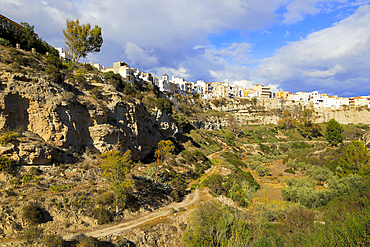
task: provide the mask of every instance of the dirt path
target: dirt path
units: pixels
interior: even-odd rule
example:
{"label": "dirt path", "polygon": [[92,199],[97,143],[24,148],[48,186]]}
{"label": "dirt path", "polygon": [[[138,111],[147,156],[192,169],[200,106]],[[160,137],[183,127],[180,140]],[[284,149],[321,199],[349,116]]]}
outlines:
{"label": "dirt path", "polygon": [[[137,219],[122,223],[117,225],[111,226],[101,229],[85,233],[86,236],[99,237],[111,235],[118,234],[122,231],[130,229],[155,219],[159,217],[163,217],[171,214],[171,209],[178,209],[182,207],[185,207],[197,202],[199,199],[199,190],[197,189],[192,193],[188,194],[182,202],[178,203],[172,203],[167,206],[157,210],[147,215]],[[62,239],[69,240],[77,234],[71,234],[62,237],[64,238]]]}
{"label": "dirt path", "polygon": [[[268,142],[260,143],[264,145],[268,145],[279,144],[277,145],[283,144],[287,144],[297,142],[304,142],[309,144],[320,143],[328,143],[327,141],[313,140],[308,141],[302,140],[296,140],[298,141],[293,141],[275,142]],[[256,148],[259,147],[259,144],[257,143],[248,144],[244,143],[243,146],[247,146]],[[344,140],[343,139],[343,143],[349,143],[352,141]]]}
{"label": "dirt path", "polygon": [[[197,187],[195,191],[187,195],[183,201],[179,203],[172,203],[149,214],[141,217],[137,219],[132,220],[112,226],[105,227],[105,228],[92,231],[88,232],[84,232],[85,236],[99,237],[107,236],[115,234],[119,235],[118,234],[124,230],[128,230],[160,217],[164,217],[172,213],[171,209],[177,210],[180,208],[186,207],[195,203],[199,201],[200,195],[200,191]],[[201,180],[199,184],[200,184],[210,175],[216,170],[217,166],[213,166],[206,176]],[[72,239],[76,234],[63,235],[63,239],[68,240]]]}

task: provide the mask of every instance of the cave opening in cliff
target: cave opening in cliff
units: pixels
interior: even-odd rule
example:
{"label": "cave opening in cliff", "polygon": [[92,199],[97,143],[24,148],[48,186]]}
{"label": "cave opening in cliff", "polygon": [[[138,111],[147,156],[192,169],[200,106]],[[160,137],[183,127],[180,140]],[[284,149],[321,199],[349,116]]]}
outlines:
{"label": "cave opening in cliff", "polygon": [[6,112],[8,115],[6,125],[7,128],[12,130],[18,128],[22,127],[26,130],[29,123],[28,107],[29,109],[29,99],[21,97],[21,96],[13,94],[10,94],[6,96],[5,103],[5,108]]}

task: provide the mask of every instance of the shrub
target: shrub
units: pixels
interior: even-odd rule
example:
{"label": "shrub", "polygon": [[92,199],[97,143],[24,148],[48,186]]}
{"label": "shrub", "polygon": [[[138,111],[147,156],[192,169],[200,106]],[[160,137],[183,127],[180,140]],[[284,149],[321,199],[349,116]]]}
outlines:
{"label": "shrub", "polygon": [[26,73],[26,70],[21,66],[17,63],[12,63],[11,66],[12,71],[15,73],[24,73],[22,74]]}
{"label": "shrub", "polygon": [[286,182],[289,187],[285,189],[283,188],[281,189],[283,198],[287,201],[298,202],[302,205],[309,208],[313,207],[326,205],[332,198],[333,194],[331,190],[323,189],[318,189],[318,190],[314,188],[314,179],[307,177],[303,177],[298,179],[294,177],[286,179]]}
{"label": "shrub", "polygon": [[46,70],[46,74],[47,74],[49,79],[54,82],[57,83],[61,81],[61,78],[60,69],[63,68],[63,64],[60,60],[58,56],[51,54],[52,55],[48,55],[46,61],[47,65]]}
{"label": "shrub", "polygon": [[329,169],[326,167],[312,167],[306,171],[306,175],[307,175],[312,178],[316,181],[322,182],[327,181],[333,176],[333,172]]}
{"label": "shrub", "polygon": [[209,187],[212,191],[218,195],[226,195],[227,193],[227,192],[223,187],[224,178],[222,175],[218,174],[211,174],[204,182],[205,185]]}
{"label": "shrub", "polygon": [[93,217],[98,220],[98,224],[103,225],[101,224],[106,224],[112,222],[113,218],[112,214],[107,209],[100,207],[99,208],[95,208],[93,211]]}
{"label": "shrub", "polygon": [[6,46],[11,46],[11,42],[5,39],[1,38],[0,39],[0,44]]}
{"label": "shrub", "polygon": [[11,142],[16,139],[19,135],[20,134],[12,131],[8,131],[10,132],[6,132],[1,135],[0,140],[0,144],[3,145],[7,144]]}
{"label": "shrub", "polygon": [[42,223],[43,223],[44,219],[43,215],[42,210],[41,208],[33,204],[30,204],[22,208],[22,218],[27,222],[32,225],[36,225]]}
{"label": "shrub", "polygon": [[37,226],[30,226],[26,228],[25,228],[22,233],[20,237],[25,240],[28,244],[35,242],[42,238],[43,229]]}
{"label": "shrub", "polygon": [[248,244],[250,237],[246,222],[246,216],[243,212],[231,209],[222,205],[222,204],[214,202],[208,202],[202,204],[193,211],[190,217],[188,225],[182,237],[182,240],[185,246],[197,246],[201,247],[212,246],[248,246]]}
{"label": "shrub", "polygon": [[338,196],[344,195],[363,187],[364,185],[363,178],[360,176],[351,174],[347,176],[339,179],[337,177],[333,177],[329,182],[329,189],[332,190],[335,195]]}
{"label": "shrub", "polygon": [[83,238],[85,239],[76,246],[80,247],[98,247],[99,245],[99,241],[96,239],[90,236],[85,238]]}
{"label": "shrub", "polygon": [[32,181],[33,177],[31,174],[27,173],[25,173],[22,178],[22,183],[25,184],[26,184]]}
{"label": "shrub", "polygon": [[182,176],[178,174],[172,181],[171,184],[172,188],[174,188],[178,193],[180,197],[180,201],[181,199],[185,194],[186,184],[181,177]]}
{"label": "shrub", "polygon": [[315,216],[314,212],[311,210],[295,208],[286,215],[286,219],[285,222],[288,227],[293,229],[296,231],[300,229],[304,229],[307,230],[311,228],[312,228],[313,224],[314,224]]}
{"label": "shrub", "polygon": [[47,66],[45,71],[48,76],[48,77],[50,80],[51,81],[57,83],[61,81],[61,77],[62,78],[59,70],[56,66],[52,65],[49,65]]}
{"label": "shrub", "polygon": [[29,171],[29,173],[32,175],[36,175],[34,176],[39,175],[43,172],[39,169],[40,168],[35,167],[31,167]]}
{"label": "shrub", "polygon": [[64,246],[64,242],[62,237],[57,235],[46,235],[43,240],[44,244],[48,247],[62,247]]}
{"label": "shrub", "polygon": [[12,173],[12,172],[14,168],[13,163],[11,158],[7,156],[0,156],[0,172],[3,172]]}
{"label": "shrub", "polygon": [[295,173],[292,169],[285,169],[284,172],[292,174],[296,174]]}
{"label": "shrub", "polygon": [[96,203],[99,205],[106,206],[110,206],[114,203],[115,197],[114,198],[114,193],[110,192],[104,194],[103,195],[96,199]]}
{"label": "shrub", "polygon": [[87,63],[83,64],[83,65],[86,71],[93,71],[94,69],[94,67],[90,64]]}

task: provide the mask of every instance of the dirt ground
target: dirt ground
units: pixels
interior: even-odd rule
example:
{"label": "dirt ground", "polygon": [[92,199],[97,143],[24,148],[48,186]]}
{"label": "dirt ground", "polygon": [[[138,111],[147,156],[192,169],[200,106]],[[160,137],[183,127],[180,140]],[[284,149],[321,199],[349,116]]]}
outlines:
{"label": "dirt ground", "polygon": [[283,160],[275,160],[272,164],[268,166],[271,172],[271,176],[267,176],[261,177],[254,171],[249,168],[247,171],[251,172],[255,180],[261,185],[261,189],[257,192],[253,202],[258,203],[283,203],[283,199],[281,191],[281,187],[282,188],[286,187],[285,180],[290,177],[294,176],[297,177],[302,175],[301,171],[296,171],[296,174],[292,174],[284,172],[287,167],[283,162]]}

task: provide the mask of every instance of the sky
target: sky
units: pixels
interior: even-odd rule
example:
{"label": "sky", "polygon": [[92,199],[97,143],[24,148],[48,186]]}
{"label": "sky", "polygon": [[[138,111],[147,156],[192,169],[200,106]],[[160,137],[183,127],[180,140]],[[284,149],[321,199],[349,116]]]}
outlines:
{"label": "sky", "polygon": [[80,23],[88,23],[102,27],[103,41],[100,53],[90,54],[80,62],[94,62],[110,68],[113,62],[124,61],[132,67],[148,72],[159,78],[165,73],[183,78],[189,81],[203,80],[209,82],[221,81],[240,85],[248,88],[258,83],[271,86],[273,90],[284,90],[294,93],[299,91],[327,93],[331,95],[346,96],[370,95],[370,0],[348,1],[344,0],[162,0],[98,0],[0,0],[0,13],[16,22],[27,22],[35,27],[35,32],[52,46],[65,47],[62,30],[66,25],[66,20],[80,19]]}

